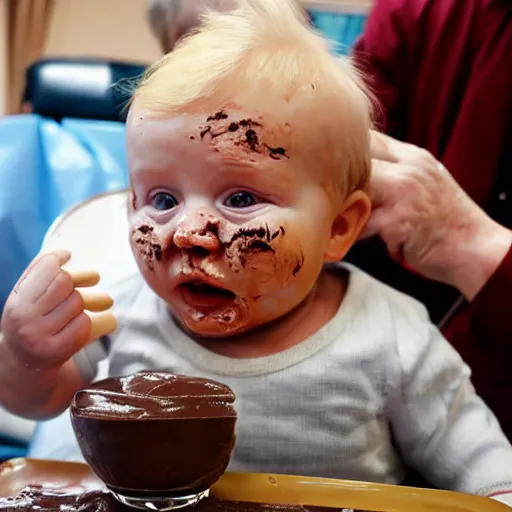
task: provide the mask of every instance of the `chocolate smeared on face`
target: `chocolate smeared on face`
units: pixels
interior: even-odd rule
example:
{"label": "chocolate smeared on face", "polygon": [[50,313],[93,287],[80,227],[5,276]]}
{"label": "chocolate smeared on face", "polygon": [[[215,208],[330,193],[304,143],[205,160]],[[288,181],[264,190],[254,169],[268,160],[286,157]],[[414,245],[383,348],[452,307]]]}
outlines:
{"label": "chocolate smeared on face", "polygon": [[[218,238],[219,236],[219,221],[211,216],[209,216],[209,217],[204,227],[203,227],[199,230],[199,234],[203,235],[203,236],[209,233]],[[204,217],[205,215],[204,214],[200,214],[200,216]]]}
{"label": "chocolate smeared on face", "polygon": [[212,115],[207,118],[207,122],[212,121],[217,121],[221,120],[226,119],[228,118],[228,114],[225,111],[221,110]]}
{"label": "chocolate smeared on face", "polygon": [[155,267],[154,260],[161,261],[163,254],[163,250],[158,238],[155,233],[153,227],[149,225],[143,224],[132,231],[132,239],[135,247],[141,256],[149,270],[154,271]]}
{"label": "chocolate smeared on face", "polygon": [[282,236],[284,229],[280,228],[271,233],[267,224],[265,227],[249,228],[241,228],[234,233],[229,240],[220,242],[223,248],[231,268],[236,268],[238,262],[244,267],[249,257],[254,255],[268,252],[275,255],[275,249],[271,246],[270,242],[274,241],[278,236]]}
{"label": "chocolate smeared on face", "polygon": [[229,241],[223,243],[224,246],[227,247],[231,246],[234,242],[241,238],[254,238],[265,239],[267,242],[271,240],[271,237],[268,225],[265,225],[265,227],[251,228],[241,228],[234,233]]}
{"label": "chocolate smeared on face", "polygon": [[[200,127],[200,136],[202,141],[208,134],[211,142],[220,137],[227,138],[232,141],[235,146],[243,147],[254,153],[265,155],[275,160],[283,158],[289,158],[286,151],[283,147],[272,147],[261,142],[262,137],[261,133],[263,126],[261,122],[250,118],[241,119],[240,121],[228,121],[228,115],[223,111],[221,111],[209,116],[206,120],[206,124]],[[213,150],[219,150],[215,146]]]}
{"label": "chocolate smeared on face", "polygon": [[270,158],[277,160],[278,160],[282,157],[288,158],[290,157],[286,154],[286,150],[282,147],[276,147],[274,148],[267,145],[264,146],[269,150],[269,154]]}
{"label": "chocolate smeared on face", "polygon": [[255,130],[254,129],[250,129],[245,132],[246,142],[252,151],[256,152],[260,152],[259,149],[260,144],[259,142],[259,138]]}
{"label": "chocolate smeared on face", "polygon": [[[204,139],[205,135],[208,134],[214,139],[225,134],[238,132],[242,128],[246,127],[245,136],[248,142],[252,139],[252,142],[259,145],[258,138],[254,129],[256,127],[262,127],[261,123],[258,122],[251,119],[244,119],[238,122],[211,122],[202,128],[200,132],[201,139]],[[211,117],[207,119],[212,119]]]}
{"label": "chocolate smeared on face", "polygon": [[257,252],[270,252],[274,254],[275,250],[267,243],[261,240],[254,240],[248,243],[248,251]]}
{"label": "chocolate smeared on face", "polygon": [[[235,441],[236,412],[233,405],[235,398],[233,393],[227,386],[210,380],[173,375],[162,372],[141,372],[128,377],[112,378],[94,384],[89,388],[76,393],[71,406],[72,423],[84,457],[98,477],[112,489],[124,495],[136,496],[145,495],[179,495],[200,493],[214,484],[226,469]],[[137,457],[132,456],[135,450]]]}
{"label": "chocolate smeared on face", "polygon": [[292,272],[292,276],[296,276],[301,269],[303,265],[305,260],[303,252],[301,251],[300,260],[298,261]]}

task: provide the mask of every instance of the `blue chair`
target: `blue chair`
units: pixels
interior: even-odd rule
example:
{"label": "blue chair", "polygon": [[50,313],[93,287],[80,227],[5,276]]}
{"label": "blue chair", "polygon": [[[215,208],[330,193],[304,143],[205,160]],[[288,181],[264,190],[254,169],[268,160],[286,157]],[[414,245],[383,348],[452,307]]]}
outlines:
{"label": "blue chair", "polygon": [[99,193],[124,188],[128,183],[124,140],[123,107],[126,103],[129,88],[126,84],[140,76],[146,66],[100,60],[49,59],[34,63],[27,71],[27,84],[23,101],[31,105],[34,114],[0,118],[0,245],[3,249],[0,255],[0,313],[11,289],[27,265],[37,254],[46,231],[55,218],[70,207]]}
{"label": "blue chair", "polygon": [[98,193],[126,188],[128,182],[124,146],[124,124],[117,122],[111,122],[64,119],[62,123],[32,115],[0,118],[0,248],[0,310],[2,309],[8,294],[27,265],[38,253],[46,231],[54,219],[64,211]]}

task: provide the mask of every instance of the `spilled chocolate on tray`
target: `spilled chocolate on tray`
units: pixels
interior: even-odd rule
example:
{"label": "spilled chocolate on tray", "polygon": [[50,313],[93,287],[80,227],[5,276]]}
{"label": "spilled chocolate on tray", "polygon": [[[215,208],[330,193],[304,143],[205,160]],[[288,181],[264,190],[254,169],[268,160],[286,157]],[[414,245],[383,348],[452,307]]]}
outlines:
{"label": "spilled chocolate on tray", "polygon": [[71,512],[75,511],[86,512],[110,512],[126,510],[128,508],[119,504],[111,494],[103,490],[90,491],[86,492],[67,491],[64,489],[56,489],[46,488],[36,485],[24,488],[17,496],[5,498],[0,498],[0,512],[31,512],[36,510],[39,512]]}
{"label": "spilled chocolate on tray", "polygon": [[174,375],[163,372],[141,372],[131,376],[104,380],[76,393],[71,406],[72,423],[83,455],[93,471],[111,490],[124,496],[186,496],[198,494],[210,488],[224,472],[228,464],[235,441],[236,412],[233,405],[235,396],[227,386],[210,380]]}
{"label": "spilled chocolate on tray", "polygon": [[[39,512],[132,512],[134,511],[130,508],[117,502],[110,493],[100,490],[81,493],[73,492],[67,492],[63,489],[57,490],[46,489],[38,486],[24,488],[17,497],[7,498],[0,498],[0,512],[25,512],[37,510]],[[365,511],[343,508],[330,508],[293,505],[279,505],[235,502],[225,501],[210,498],[204,500],[192,508],[192,512],[330,512],[365,512]]]}

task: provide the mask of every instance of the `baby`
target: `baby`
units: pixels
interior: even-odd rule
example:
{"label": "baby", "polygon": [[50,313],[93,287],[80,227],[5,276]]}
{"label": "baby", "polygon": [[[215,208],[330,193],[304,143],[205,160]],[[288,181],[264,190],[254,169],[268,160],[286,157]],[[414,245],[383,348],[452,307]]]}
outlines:
{"label": "baby", "polygon": [[69,255],[57,252],[40,258],[29,268],[10,297],[3,318],[0,351],[0,402],[13,411],[31,417],[46,417],[66,409],[74,392],[94,379],[98,361],[108,356],[110,375],[130,374],[143,369],[158,369],[224,381],[236,392],[239,417],[236,446],[230,469],[308,475],[399,484],[406,478],[406,467],[416,468],[433,486],[512,499],[512,449],[491,412],[475,394],[469,379],[469,369],[431,323],[423,306],[348,265],[339,263],[358,237],[370,214],[368,183],[370,171],[370,102],[358,75],[348,61],[332,57],[324,40],[310,30],[290,0],[242,0],[233,13],[209,13],[202,28],[149,70],[134,94],[126,128],[131,187],[129,214],[131,245],[141,273],[112,284],[119,330],[84,348],[91,325],[69,275],[60,268]]}

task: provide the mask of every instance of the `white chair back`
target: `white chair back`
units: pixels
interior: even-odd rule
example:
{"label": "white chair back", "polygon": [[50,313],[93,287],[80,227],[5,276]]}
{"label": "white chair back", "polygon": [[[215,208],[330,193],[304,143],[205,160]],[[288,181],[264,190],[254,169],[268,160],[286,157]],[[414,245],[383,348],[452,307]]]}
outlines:
{"label": "white chair back", "polygon": [[[49,229],[43,243],[42,251],[46,252],[58,249],[65,249],[71,251],[72,257],[66,268],[76,270],[96,270],[102,274],[106,272],[115,272],[116,276],[129,275],[136,271],[136,265],[129,245],[127,211],[128,191],[123,191],[108,193],[96,196],[76,206],[59,217]],[[109,280],[114,276],[108,276]]]}

